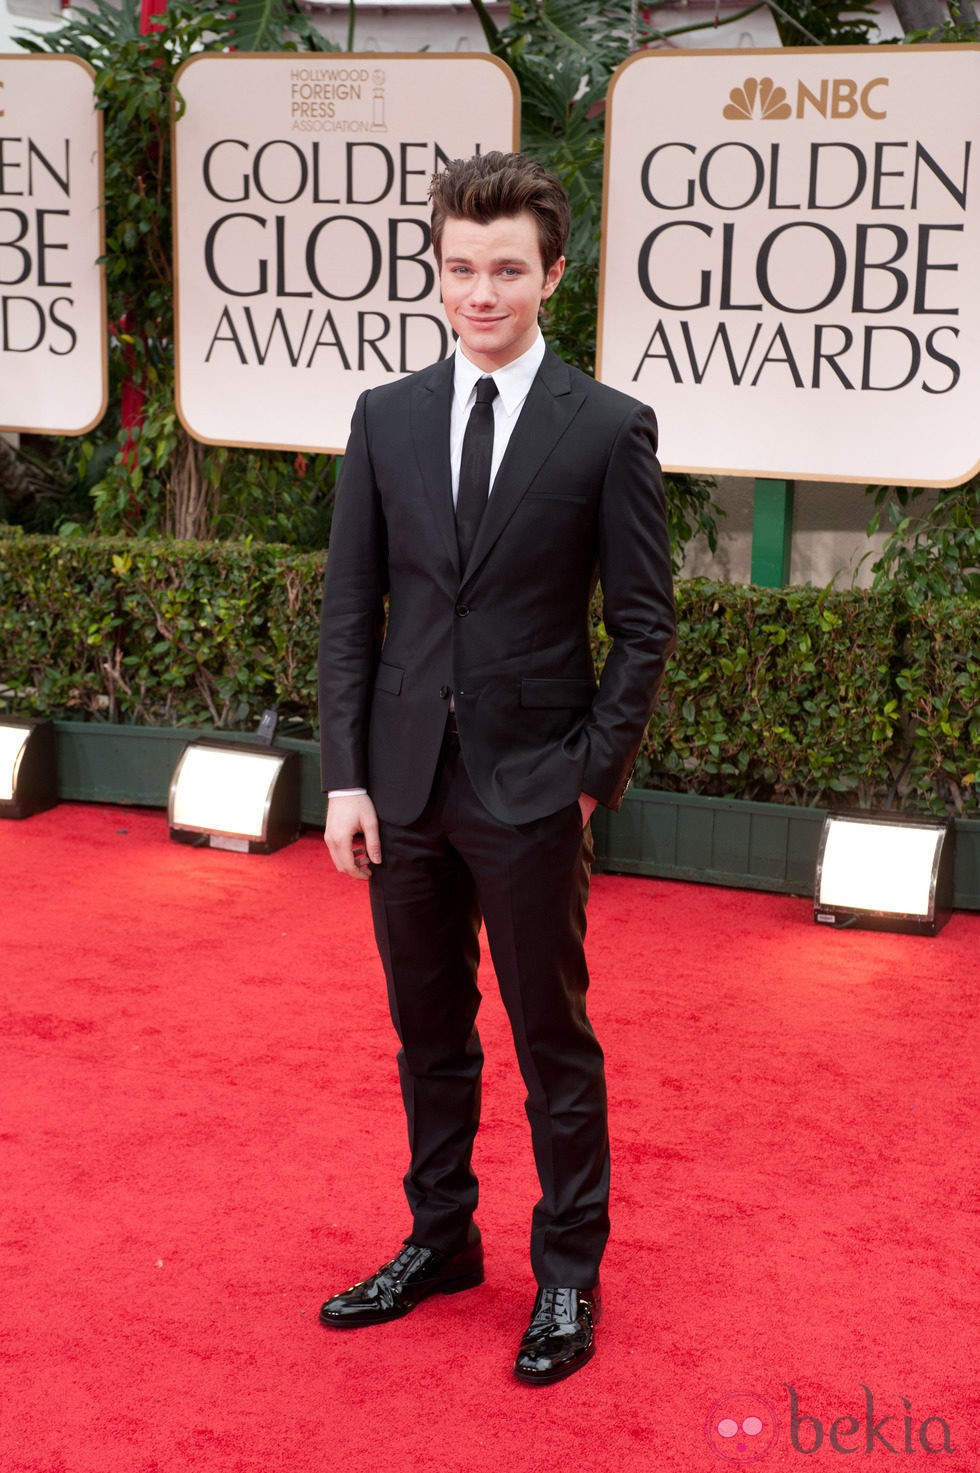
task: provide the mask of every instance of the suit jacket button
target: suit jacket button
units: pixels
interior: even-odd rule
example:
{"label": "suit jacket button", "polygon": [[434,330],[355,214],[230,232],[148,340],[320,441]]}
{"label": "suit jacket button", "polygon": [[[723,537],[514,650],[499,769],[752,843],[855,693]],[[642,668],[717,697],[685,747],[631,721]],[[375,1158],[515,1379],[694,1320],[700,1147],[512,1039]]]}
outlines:
{"label": "suit jacket button", "polygon": [[457,617],[464,618],[469,614],[470,610],[468,606],[464,603],[458,603],[455,610]]}
{"label": "suit jacket button", "polygon": [[451,688],[444,684],[440,689],[439,694],[441,699],[448,699],[451,694]]}

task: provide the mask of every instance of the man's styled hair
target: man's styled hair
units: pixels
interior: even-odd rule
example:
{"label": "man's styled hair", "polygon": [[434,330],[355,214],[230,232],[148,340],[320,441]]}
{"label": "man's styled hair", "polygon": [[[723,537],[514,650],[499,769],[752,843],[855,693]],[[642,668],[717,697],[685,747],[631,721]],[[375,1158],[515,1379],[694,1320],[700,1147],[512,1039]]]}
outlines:
{"label": "man's styled hair", "polygon": [[535,160],[524,154],[493,151],[464,160],[454,160],[432,178],[428,194],[432,208],[431,231],[434,254],[440,266],[442,259],[441,245],[444,223],[447,218],[463,219],[479,224],[488,224],[502,217],[512,217],[526,211],[535,217],[543,265],[546,272],[563,254],[570,227],[570,208],[567,195],[560,181]]}

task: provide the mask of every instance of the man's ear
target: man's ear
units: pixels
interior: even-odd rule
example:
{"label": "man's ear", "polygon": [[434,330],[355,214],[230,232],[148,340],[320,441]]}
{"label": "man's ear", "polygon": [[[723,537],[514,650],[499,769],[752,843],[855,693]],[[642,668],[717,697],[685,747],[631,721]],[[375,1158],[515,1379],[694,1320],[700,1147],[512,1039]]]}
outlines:
{"label": "man's ear", "polygon": [[548,270],[545,277],[542,294],[542,300],[547,300],[557,287],[562,277],[565,266],[565,257],[561,256]]}

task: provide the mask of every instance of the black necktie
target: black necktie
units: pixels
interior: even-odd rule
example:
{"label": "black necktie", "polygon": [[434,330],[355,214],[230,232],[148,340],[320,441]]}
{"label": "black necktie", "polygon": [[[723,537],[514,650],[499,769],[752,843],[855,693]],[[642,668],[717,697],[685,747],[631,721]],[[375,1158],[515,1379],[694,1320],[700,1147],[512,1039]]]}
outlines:
{"label": "black necktie", "polygon": [[457,536],[461,570],[465,569],[489,495],[494,433],[493,400],[498,392],[493,378],[485,377],[477,381],[476,400],[471,409],[462,444],[456,512]]}

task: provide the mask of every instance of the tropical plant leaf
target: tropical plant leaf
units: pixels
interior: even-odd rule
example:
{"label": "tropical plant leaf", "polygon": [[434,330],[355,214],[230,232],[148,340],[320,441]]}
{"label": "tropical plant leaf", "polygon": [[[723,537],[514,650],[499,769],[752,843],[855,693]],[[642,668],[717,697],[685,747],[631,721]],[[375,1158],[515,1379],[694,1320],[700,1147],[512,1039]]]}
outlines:
{"label": "tropical plant leaf", "polygon": [[274,49],[281,39],[285,16],[283,0],[237,0],[231,31],[235,45],[242,51],[256,51]]}
{"label": "tropical plant leaf", "polygon": [[236,0],[230,26],[230,40],[241,51],[272,51],[296,49],[297,40],[301,43],[303,49],[323,51],[337,49],[310,22],[296,0]]}

